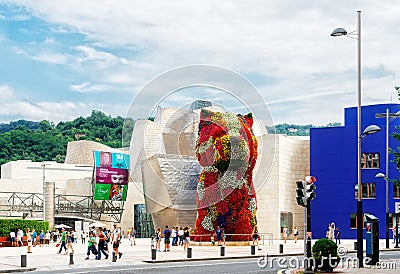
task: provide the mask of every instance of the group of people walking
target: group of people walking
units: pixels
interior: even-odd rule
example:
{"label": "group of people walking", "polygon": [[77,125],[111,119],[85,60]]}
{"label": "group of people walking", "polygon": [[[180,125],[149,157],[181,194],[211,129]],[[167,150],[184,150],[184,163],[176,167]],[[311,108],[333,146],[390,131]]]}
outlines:
{"label": "group of people walking", "polygon": [[[116,257],[121,258],[122,254],[119,250],[119,247],[121,239],[121,231],[115,223],[112,230],[108,230],[105,228],[100,228],[92,227],[88,233],[86,238],[86,233],[82,233],[82,243],[85,243],[87,237],[87,249],[86,256],[85,260],[89,260],[91,254],[94,255],[96,260],[101,260],[101,254],[103,254],[107,260],[109,256],[109,242],[112,246],[112,248],[115,253]],[[74,253],[73,245],[74,241],[71,231],[66,231],[63,227],[61,230],[60,239],[56,246],[59,247],[58,254],[61,254],[64,249],[64,254],[68,254],[69,250]]]}

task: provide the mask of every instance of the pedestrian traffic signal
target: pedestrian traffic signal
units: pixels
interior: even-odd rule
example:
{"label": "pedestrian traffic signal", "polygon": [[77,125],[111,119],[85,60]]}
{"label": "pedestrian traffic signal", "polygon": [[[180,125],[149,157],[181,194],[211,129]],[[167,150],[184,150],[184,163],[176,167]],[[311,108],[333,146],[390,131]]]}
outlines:
{"label": "pedestrian traffic signal", "polygon": [[316,196],[315,192],[314,192],[316,189],[316,185],[315,187],[314,182],[316,182],[316,178],[313,176],[306,176],[305,196],[307,199],[307,201],[313,200]]}
{"label": "pedestrian traffic signal", "polygon": [[307,201],[313,200],[316,196],[316,195],[314,191],[316,190],[316,185],[315,187],[314,183],[307,183],[305,187],[305,196]]}
{"label": "pedestrian traffic signal", "polygon": [[296,181],[296,188],[297,186],[296,193],[296,200],[297,204],[304,207],[307,206],[306,191],[306,182],[302,181]]}
{"label": "pedestrian traffic signal", "polygon": [[296,188],[297,186],[296,193],[296,200],[297,204],[301,206],[306,207],[308,203],[316,197],[316,195],[314,191],[316,190],[316,185],[315,187],[314,183],[317,179],[313,176],[307,176],[305,181],[296,181]]}

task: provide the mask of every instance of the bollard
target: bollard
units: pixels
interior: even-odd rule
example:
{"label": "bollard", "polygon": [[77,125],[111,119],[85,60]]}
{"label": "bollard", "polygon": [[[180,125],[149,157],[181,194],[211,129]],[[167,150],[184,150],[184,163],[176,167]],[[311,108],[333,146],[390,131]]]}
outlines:
{"label": "bollard", "polygon": [[192,249],[193,248],[189,247],[187,249],[187,258],[192,258]]}
{"label": "bollard", "polygon": [[21,255],[21,267],[26,267],[27,265],[27,255]]}
{"label": "bollard", "polygon": [[225,256],[225,246],[221,246],[220,249],[220,256]]}
{"label": "bollard", "polygon": [[152,260],[156,260],[156,251],[158,250],[154,249],[151,249],[151,258]]}
{"label": "bollard", "polygon": [[283,244],[280,244],[279,247],[279,253],[283,253]]}
{"label": "bollard", "polygon": [[116,262],[117,260],[116,252],[114,250],[112,253],[112,262]]}
{"label": "bollard", "polygon": [[253,245],[251,245],[251,255],[255,255],[255,246]]}
{"label": "bollard", "polygon": [[73,265],[74,263],[73,257],[73,253],[70,253],[70,256],[69,265]]}

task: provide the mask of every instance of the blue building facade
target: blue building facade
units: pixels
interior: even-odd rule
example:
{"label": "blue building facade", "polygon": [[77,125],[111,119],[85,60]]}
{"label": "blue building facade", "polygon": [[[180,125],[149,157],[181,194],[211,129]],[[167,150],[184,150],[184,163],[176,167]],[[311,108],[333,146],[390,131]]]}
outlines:
{"label": "blue building facade", "polygon": [[[313,238],[316,239],[325,237],[328,225],[333,222],[340,228],[342,239],[357,239],[356,219],[357,205],[357,122],[357,107],[345,108],[345,122],[343,127],[314,128],[310,129],[310,173],[317,178],[316,185],[316,197],[311,203],[311,214]],[[394,114],[400,110],[400,104],[380,104],[363,106],[361,111],[362,131],[368,126],[372,124],[379,126],[382,131],[369,135],[362,139],[361,146],[361,156],[362,174],[363,212],[371,214],[379,218],[379,230],[380,238],[385,238],[386,224],[385,218],[386,210],[386,182],[384,178],[375,178],[376,173],[386,173],[386,109],[389,109],[389,113]],[[400,202],[400,188],[390,180],[400,179],[400,174],[393,160],[393,154],[389,153],[389,185],[388,192],[389,212],[394,214],[394,208],[395,202]],[[389,148],[399,150],[400,143],[390,135],[394,132],[400,132],[396,127],[400,125],[400,117],[398,118],[389,118]],[[390,228],[395,224],[394,216],[390,216]],[[384,118],[376,118],[376,113],[384,113]],[[390,229],[390,237],[392,237],[392,233]]]}

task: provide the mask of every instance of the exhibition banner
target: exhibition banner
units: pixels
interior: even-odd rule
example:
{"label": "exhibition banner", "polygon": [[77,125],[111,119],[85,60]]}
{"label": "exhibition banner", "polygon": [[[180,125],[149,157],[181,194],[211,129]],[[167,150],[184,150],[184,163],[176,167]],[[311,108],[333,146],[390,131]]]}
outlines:
{"label": "exhibition banner", "polygon": [[94,200],[101,200],[124,201],[126,200],[127,189],[128,185],[129,174],[130,158],[128,154],[117,153],[113,152],[99,151],[94,151],[95,169],[95,179]]}

